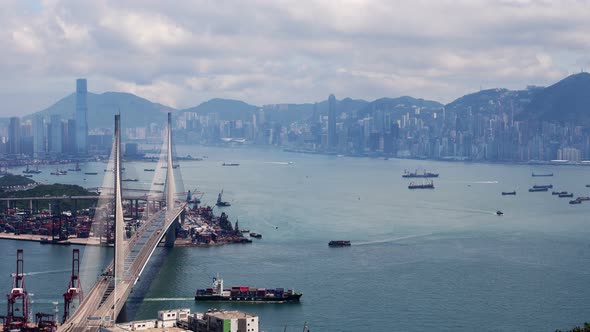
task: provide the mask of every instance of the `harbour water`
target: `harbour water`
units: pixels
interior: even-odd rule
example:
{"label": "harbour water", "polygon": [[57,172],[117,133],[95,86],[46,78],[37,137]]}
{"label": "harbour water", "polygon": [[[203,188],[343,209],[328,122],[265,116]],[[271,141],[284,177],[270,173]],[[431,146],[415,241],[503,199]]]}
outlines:
{"label": "harbour water", "polygon": [[[213,247],[160,249],[128,301],[126,311],[128,319],[152,319],[159,309],[188,307],[199,312],[211,307],[236,309],[260,315],[262,330],[269,331],[300,331],[306,321],[312,331],[474,331],[550,331],[572,327],[590,319],[590,309],[585,302],[590,296],[589,202],[571,206],[566,198],[558,198],[549,192],[530,193],[526,190],[534,184],[552,183],[555,191],[567,190],[578,196],[590,196],[590,167],[563,167],[453,163],[392,159],[388,160],[300,154],[252,148],[217,148],[193,146],[177,146],[178,155],[209,156],[204,161],[180,161],[185,188],[204,191],[203,202],[213,204],[221,188],[232,206],[222,208],[234,222],[238,217],[240,226],[262,234],[263,238],[251,244]],[[26,286],[33,295],[33,310],[50,311],[54,300],[61,300],[69,275],[71,247],[43,245],[36,243],[1,240],[0,291],[9,292],[17,247],[25,249]],[[196,304],[193,298],[195,289],[209,287],[216,272],[221,274],[227,286],[283,287],[303,292],[301,304]],[[49,175],[50,167],[43,167],[44,173],[35,176],[35,180],[79,184],[89,187],[100,185],[105,163],[81,165],[83,171],[58,177]],[[409,180],[401,177],[403,171],[418,168],[440,173],[433,190],[407,190]],[[96,277],[96,269],[108,259],[109,249],[81,248],[100,252],[83,271],[85,285]],[[130,177],[139,177],[141,182],[150,183],[152,174],[142,169],[155,167],[153,163],[133,162],[125,165]],[[328,241],[341,239],[352,241],[352,247],[328,248]],[[532,172],[554,172],[554,177],[530,177]],[[221,167],[222,162],[237,162],[240,167]],[[516,190],[516,196],[502,196],[500,192]],[[98,171],[98,175],[84,175],[84,171]],[[496,216],[496,210],[504,211],[504,216]]]}

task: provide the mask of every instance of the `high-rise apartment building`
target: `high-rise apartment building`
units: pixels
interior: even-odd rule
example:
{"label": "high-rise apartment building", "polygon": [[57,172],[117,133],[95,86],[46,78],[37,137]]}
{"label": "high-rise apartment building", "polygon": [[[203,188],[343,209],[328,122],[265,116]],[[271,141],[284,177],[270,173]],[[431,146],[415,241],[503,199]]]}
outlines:
{"label": "high-rise apartment building", "polygon": [[63,138],[62,133],[63,135],[61,115],[57,114],[53,114],[55,115],[51,115],[51,121],[49,127],[49,152],[56,154],[61,154],[63,151]]}
{"label": "high-rise apartment building", "polygon": [[21,154],[21,136],[20,119],[17,117],[11,117],[10,120],[9,129],[8,152],[10,154]]}
{"label": "high-rise apartment building", "polygon": [[87,154],[88,123],[87,122],[87,83],[86,79],[77,79],[76,84],[76,108],[75,112],[76,128],[76,152],[83,155]]}
{"label": "high-rise apartment building", "polygon": [[37,156],[46,152],[45,143],[45,127],[43,117],[39,115],[35,115],[33,118],[32,128],[33,144],[33,156]]}

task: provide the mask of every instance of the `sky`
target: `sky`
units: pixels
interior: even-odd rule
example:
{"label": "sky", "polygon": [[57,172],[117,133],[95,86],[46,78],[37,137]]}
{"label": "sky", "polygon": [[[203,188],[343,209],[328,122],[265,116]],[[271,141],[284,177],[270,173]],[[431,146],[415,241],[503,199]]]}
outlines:
{"label": "sky", "polygon": [[74,91],[76,78],[87,77],[89,91],[99,93],[110,91],[128,92],[175,108],[188,108],[213,98],[239,99],[254,105],[324,101],[331,92],[339,99],[347,97],[369,100],[406,95],[448,103],[465,94],[488,88],[522,89],[529,85],[549,85],[571,74],[590,69],[590,1],[498,0],[413,1],[367,0],[260,0],[238,1],[214,0],[170,1],[150,0],[134,1],[114,0],[0,0],[0,99],[0,116],[26,115],[45,108]]}

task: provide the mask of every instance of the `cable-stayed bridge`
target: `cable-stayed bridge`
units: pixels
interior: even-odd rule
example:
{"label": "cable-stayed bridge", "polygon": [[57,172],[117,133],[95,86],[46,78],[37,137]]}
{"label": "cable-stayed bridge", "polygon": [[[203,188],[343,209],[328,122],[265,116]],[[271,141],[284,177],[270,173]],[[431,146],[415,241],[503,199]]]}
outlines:
{"label": "cable-stayed bridge", "polygon": [[[105,271],[101,274],[91,290],[86,295],[76,311],[59,327],[58,331],[98,331],[102,327],[113,326],[133,287],[138,280],[159,243],[164,240],[167,246],[173,246],[176,234],[176,228],[183,221],[186,205],[181,199],[177,201],[177,180],[181,181],[179,168],[173,166],[173,151],[171,121],[171,114],[168,112],[168,123],[166,139],[161,160],[167,165],[161,168],[166,170],[165,179],[165,189],[163,193],[165,200],[165,206],[151,214],[148,219],[143,222],[132,237],[126,239],[123,205],[123,189],[121,183],[121,136],[120,115],[115,115],[115,134],[109,169],[112,169],[112,191],[104,193],[102,202],[113,211],[114,219],[114,255],[113,259]],[[97,221],[95,233],[101,233],[104,228],[102,221]]]}

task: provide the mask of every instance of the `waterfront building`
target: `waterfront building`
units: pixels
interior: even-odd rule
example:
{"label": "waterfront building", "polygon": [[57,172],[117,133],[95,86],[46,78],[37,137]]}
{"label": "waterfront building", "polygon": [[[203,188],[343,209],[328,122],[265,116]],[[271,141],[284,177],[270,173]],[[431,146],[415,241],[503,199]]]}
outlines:
{"label": "waterfront building", "polygon": [[221,331],[244,332],[259,332],[259,320],[258,316],[238,311],[210,310],[206,313],[202,314],[198,313],[188,317],[188,328],[193,331],[198,332],[214,332]]}
{"label": "waterfront building", "polygon": [[87,111],[87,83],[86,79],[77,79],[76,84],[76,108],[75,112],[76,134],[77,153],[79,154],[86,155],[88,150],[87,142],[88,134]]}

